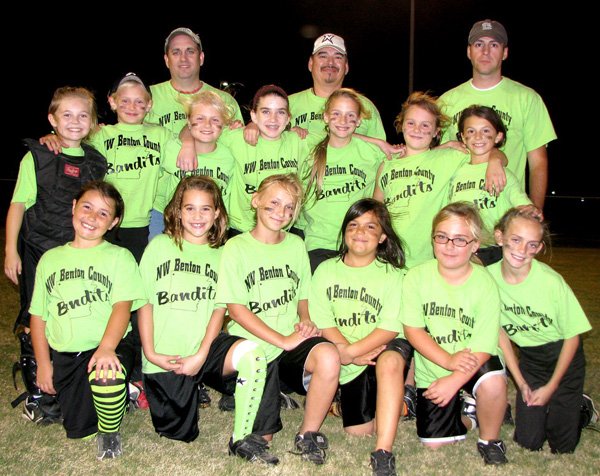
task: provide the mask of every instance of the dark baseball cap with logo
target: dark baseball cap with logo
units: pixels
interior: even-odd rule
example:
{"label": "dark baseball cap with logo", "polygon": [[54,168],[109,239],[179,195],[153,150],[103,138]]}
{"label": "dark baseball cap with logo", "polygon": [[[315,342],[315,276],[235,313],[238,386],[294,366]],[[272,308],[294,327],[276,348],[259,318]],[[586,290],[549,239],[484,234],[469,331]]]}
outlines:
{"label": "dark baseball cap with logo", "polygon": [[488,19],[476,22],[471,29],[468,38],[468,44],[471,45],[476,41],[483,37],[490,37],[502,44],[506,45],[508,41],[507,33],[505,28],[501,23]]}

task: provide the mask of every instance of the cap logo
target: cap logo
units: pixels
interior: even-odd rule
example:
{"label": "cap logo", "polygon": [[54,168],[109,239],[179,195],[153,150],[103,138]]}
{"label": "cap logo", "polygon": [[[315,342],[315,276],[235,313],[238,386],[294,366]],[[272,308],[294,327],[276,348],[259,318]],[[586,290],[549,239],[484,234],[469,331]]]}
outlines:
{"label": "cap logo", "polygon": [[333,45],[333,41],[334,35],[332,34],[325,34],[322,39],[321,42],[322,44],[327,42]]}
{"label": "cap logo", "polygon": [[482,30],[492,30],[493,28],[491,22],[483,22],[482,25]]}

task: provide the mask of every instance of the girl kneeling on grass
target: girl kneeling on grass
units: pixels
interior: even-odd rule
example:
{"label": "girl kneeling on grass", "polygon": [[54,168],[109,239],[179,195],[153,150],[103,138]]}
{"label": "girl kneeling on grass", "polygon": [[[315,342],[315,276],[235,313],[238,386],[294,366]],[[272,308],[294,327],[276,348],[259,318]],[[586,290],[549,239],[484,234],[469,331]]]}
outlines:
{"label": "girl kneeling on grass", "polygon": [[84,186],[73,202],[73,224],[75,235],[73,241],[45,252],[38,265],[31,307],[31,334],[37,363],[37,384],[46,393],[57,394],[64,420],[63,424],[68,438],[88,438],[97,433],[98,459],[118,457],[122,453],[119,429],[127,404],[127,374],[133,366],[135,350],[131,337],[130,313],[145,303],[143,287],[135,259],[129,251],[105,241],[103,235],[118,225],[123,215],[124,207],[122,197],[112,185],[101,181],[92,181]]}
{"label": "girl kneeling on grass", "polygon": [[[549,242],[549,233],[546,225],[530,210],[512,208],[502,217],[496,226],[495,233],[496,242],[502,247],[503,259],[488,268],[499,287],[502,305],[500,343],[508,367],[517,387],[515,428],[514,439],[520,445],[531,450],[540,450],[547,439],[552,453],[573,453],[579,441],[582,427],[580,416],[583,400],[583,387],[585,376],[585,359],[580,335],[590,330],[591,326],[572,290],[560,275],[547,265],[536,260],[536,256]],[[516,357],[511,341],[518,347],[520,356]]]}
{"label": "girl kneeling on grass", "polygon": [[325,340],[310,319],[307,302],[310,279],[310,265],[304,242],[297,236],[282,230],[297,216],[302,197],[302,186],[296,174],[276,174],[264,179],[252,197],[251,203],[256,212],[256,224],[253,229],[229,240],[224,248],[221,260],[216,302],[226,304],[232,320],[228,327],[229,333],[256,342],[265,352],[267,359],[267,377],[263,396],[254,426],[254,433],[264,436],[264,444],[271,440],[273,433],[281,430],[279,391],[281,381],[297,393],[307,395],[303,421],[294,441],[297,452],[305,459],[316,464],[324,464],[327,439],[319,430],[328,411],[338,384],[340,362],[336,347]]}
{"label": "girl kneeling on grass", "polygon": [[368,435],[377,432],[376,450],[370,456],[374,475],[395,475],[395,459],[392,451],[404,395],[404,380],[412,358],[412,346],[404,339],[400,314],[400,300],[404,270],[404,256],[399,239],[393,229],[387,208],[382,203],[368,197],[354,203],[346,213],[341,226],[342,243],[338,257],[327,260],[318,267],[313,277],[309,302],[309,310],[315,321],[323,330],[323,336],[337,345],[342,364],[340,376],[342,418],[345,431],[353,435]]}
{"label": "girl kneeling on grass", "polygon": [[406,336],[415,349],[415,375],[417,387],[417,433],[422,443],[432,448],[465,439],[467,427],[475,428],[465,415],[461,420],[461,402],[459,393],[461,389],[476,397],[479,432],[478,449],[486,464],[500,465],[507,462],[504,444],[499,438],[506,407],[506,378],[504,368],[498,356],[500,301],[496,284],[482,266],[471,263],[470,259],[479,247],[482,227],[482,222],[475,207],[467,202],[458,202],[447,205],[433,218],[432,239],[435,258],[411,269],[405,276],[402,293],[402,319]]}
{"label": "girl kneeling on grass", "polygon": [[209,177],[193,176],[182,179],[165,211],[165,233],[155,237],[147,247],[140,264],[149,303],[139,310],[140,331],[143,347],[143,365],[144,381],[154,428],[162,436],[186,442],[194,441],[199,433],[198,424],[199,384],[203,382],[222,392],[235,395],[235,419],[233,435],[229,444],[236,454],[250,460],[256,458],[268,459],[261,436],[252,434],[252,427],[263,390],[266,362],[263,351],[255,343],[221,332],[226,308],[215,305],[219,263],[227,227],[227,215],[218,185]]}

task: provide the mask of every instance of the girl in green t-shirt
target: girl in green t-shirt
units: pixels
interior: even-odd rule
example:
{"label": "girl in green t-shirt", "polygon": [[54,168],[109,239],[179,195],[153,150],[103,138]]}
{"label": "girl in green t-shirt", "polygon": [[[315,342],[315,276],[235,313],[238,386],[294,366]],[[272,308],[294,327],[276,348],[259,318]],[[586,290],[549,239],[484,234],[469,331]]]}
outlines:
{"label": "girl in green t-shirt", "polygon": [[461,415],[461,389],[476,398],[479,435],[477,447],[486,464],[500,465],[507,462],[504,443],[499,438],[506,407],[506,377],[504,368],[498,356],[498,343],[500,304],[497,287],[483,266],[471,263],[471,258],[480,245],[482,222],[476,208],[469,202],[456,202],[446,206],[435,216],[432,226],[432,239],[435,258],[409,270],[405,277],[403,285],[401,314],[406,336],[415,349],[415,376],[417,387],[417,433],[422,443],[429,447],[436,447],[465,439],[467,428],[475,428],[476,421]]}
{"label": "girl in green t-shirt", "polygon": [[405,377],[412,359],[412,347],[404,337],[400,315],[400,299],[404,269],[404,256],[400,241],[392,227],[390,215],[385,205],[371,198],[364,198],[354,203],[343,218],[341,234],[343,238],[338,257],[327,260],[319,266],[313,276],[309,301],[309,310],[316,324],[323,329],[323,336],[335,344],[339,352],[342,365],[340,375],[340,399],[344,429],[347,433],[360,436],[377,434],[375,450],[371,455],[371,465],[376,475],[385,468],[395,468],[395,459],[392,449],[403,404]]}
{"label": "girl in green t-shirt", "polygon": [[63,425],[69,438],[90,438],[97,433],[98,459],[115,458],[122,454],[120,428],[127,404],[127,383],[133,364],[135,351],[130,329],[130,313],[145,303],[144,292],[137,265],[131,253],[104,240],[105,232],[117,227],[123,215],[124,203],[117,189],[107,182],[93,181],[84,186],[73,202],[73,224],[75,236],[72,242],[52,249],[43,255],[38,266],[31,308],[31,335],[37,363],[37,385],[46,393],[57,394],[63,418]]}
{"label": "girl in green t-shirt", "polygon": [[258,128],[258,139],[255,145],[251,145],[244,140],[244,129],[236,129],[223,134],[219,142],[228,146],[235,159],[235,167],[234,178],[231,184],[231,193],[228,211],[230,220],[230,236],[252,230],[254,226],[254,213],[251,203],[253,195],[258,189],[260,183],[269,176],[280,174],[297,173],[308,155],[310,139],[302,139],[294,132],[287,131],[290,119],[288,96],[285,91],[278,86],[271,84],[260,87],[254,96],[250,112],[253,124]]}
{"label": "girl in green t-shirt", "polygon": [[310,283],[310,266],[304,242],[297,236],[284,230],[298,214],[302,197],[302,185],[296,174],[275,174],[264,179],[252,197],[251,205],[256,211],[256,225],[252,230],[233,237],[225,245],[221,261],[216,302],[226,304],[232,320],[228,326],[229,333],[254,341],[265,351],[268,363],[265,387],[259,411],[254,424],[254,431],[264,437],[264,444],[271,439],[273,434],[283,429],[280,414],[280,382],[299,394],[306,395],[304,418],[294,440],[297,454],[308,461],[318,464],[324,463],[328,444],[327,439],[319,430],[330,406],[338,384],[340,364],[337,349],[322,337],[320,331],[311,320],[308,309],[308,295]]}
{"label": "girl in green t-shirt", "polygon": [[489,193],[485,188],[485,175],[490,157],[494,150],[500,148],[505,144],[507,131],[501,118],[495,110],[486,106],[472,105],[461,112],[458,122],[458,139],[464,143],[470,154],[470,162],[463,165],[453,178],[449,188],[449,202],[462,201],[471,201],[478,209],[484,225],[484,233],[482,245],[476,252],[477,256],[485,266],[499,261],[503,256],[500,247],[495,245],[493,234],[494,225],[498,220],[509,208],[521,205],[528,205],[531,211],[541,215],[541,211],[532,205],[530,200],[514,175],[509,170],[505,170],[506,176],[506,186],[501,194]]}
{"label": "girl in green t-shirt", "polygon": [[226,209],[229,207],[229,186],[233,176],[235,162],[233,156],[227,147],[218,141],[223,131],[231,125],[234,119],[234,112],[217,93],[210,91],[204,91],[186,98],[184,104],[187,117],[187,127],[193,140],[194,152],[197,162],[191,170],[183,170],[177,166],[176,156],[168,156],[164,165],[165,173],[159,182],[159,188],[155,202],[155,209],[161,212],[166,204],[170,201],[179,182],[185,176],[203,175],[212,178],[219,187]]}
{"label": "girl in green t-shirt", "polygon": [[218,185],[211,178],[204,176],[191,176],[181,180],[172,199],[165,209],[165,233],[154,238],[148,246],[140,265],[149,301],[139,312],[140,333],[144,354],[143,367],[145,388],[155,431],[162,436],[186,442],[194,441],[199,433],[198,424],[199,384],[203,382],[228,394],[235,394],[235,415],[233,435],[229,444],[230,452],[249,460],[256,458],[271,463],[275,458],[267,452],[260,436],[252,433],[253,424],[263,390],[266,361],[264,353],[255,343],[221,332],[226,308],[215,305],[215,300],[219,263],[227,228],[227,214]]}
{"label": "girl in green t-shirt", "polygon": [[[588,423],[581,420],[585,371],[585,360],[581,335],[592,328],[572,290],[560,275],[548,266],[534,258],[550,242],[547,225],[529,210],[514,208],[508,211],[496,225],[495,236],[497,242],[502,248],[503,260],[487,268],[499,286],[502,305],[500,343],[508,368],[517,388],[514,440],[520,445],[534,451],[541,450],[546,439],[553,453],[573,453],[579,441],[582,427]],[[511,341],[519,348],[519,358],[515,353]]]}
{"label": "girl in green t-shirt", "polygon": [[375,184],[376,169],[385,158],[384,153],[375,145],[353,136],[362,120],[368,118],[369,114],[356,92],[352,89],[342,88],[332,93],[325,103],[323,119],[327,126],[328,135],[313,149],[304,174],[306,197],[302,212],[305,240],[311,263],[312,272],[326,259],[335,256],[338,248],[337,234],[344,215],[351,204],[362,198],[372,196]]}

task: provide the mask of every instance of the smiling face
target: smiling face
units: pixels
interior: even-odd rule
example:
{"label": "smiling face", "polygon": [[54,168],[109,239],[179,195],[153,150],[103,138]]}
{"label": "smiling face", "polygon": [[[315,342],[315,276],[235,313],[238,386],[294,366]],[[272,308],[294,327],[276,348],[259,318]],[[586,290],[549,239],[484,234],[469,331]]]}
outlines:
{"label": "smiling face", "polygon": [[113,199],[106,197],[96,190],[88,190],[77,201],[73,200],[73,216],[72,221],[75,232],[75,238],[72,245],[81,248],[87,248],[95,246],[102,242],[104,234],[115,226],[119,222],[119,218],[115,216],[115,203]]}
{"label": "smiling face", "polygon": [[204,61],[204,54],[199,48],[197,44],[186,34],[181,34],[172,38],[168,46],[167,51],[164,56],[165,63],[171,74],[172,79],[177,82],[194,80],[199,78],[200,68]]}
{"label": "smiling face", "polygon": [[329,88],[333,86],[339,88],[342,84],[345,76],[349,70],[347,56],[332,47],[325,47],[320,49],[310,57],[308,64],[308,68],[312,75],[313,81],[317,87],[325,87]]}
{"label": "smiling face", "polygon": [[340,96],[332,100],[324,115],[324,121],[329,126],[330,136],[333,141],[337,140],[345,143],[349,141],[352,135],[360,124],[360,107],[355,100],[349,97]]}
{"label": "smiling face", "polygon": [[511,220],[504,233],[499,230],[495,230],[495,238],[497,243],[502,246],[503,256],[503,265],[516,271],[521,270],[529,271],[533,259],[543,248],[543,230],[539,222],[534,220],[521,217],[516,217]]}
{"label": "smiling face", "polygon": [[255,110],[251,111],[251,115],[252,121],[256,124],[263,139],[270,140],[278,140],[288,124],[290,119],[288,105],[287,101],[283,97],[273,94],[269,94],[260,98],[257,103]]}
{"label": "smiling face", "polygon": [[278,232],[286,227],[292,221],[296,206],[296,200],[285,188],[278,184],[272,184],[262,191],[253,195],[252,202],[252,207],[256,209],[257,224],[256,225],[257,230],[262,231]]}
{"label": "smiling face", "polygon": [[92,126],[92,108],[89,100],[74,96],[68,97],[67,95],[60,103],[57,109],[54,113],[48,114],[48,119],[58,137],[69,147],[79,147],[81,142],[89,133]]}
{"label": "smiling face", "polygon": [[118,122],[124,124],[136,125],[137,124],[142,124],[145,117],[153,104],[148,93],[144,87],[138,83],[134,82],[126,82],[118,87],[117,91],[109,97],[109,103],[113,111],[117,114]]}
{"label": "smiling face", "polygon": [[181,220],[183,231],[183,239],[194,244],[206,244],[208,241],[208,233],[212,228],[216,219],[219,215],[219,210],[216,210],[212,197],[208,192],[200,190],[190,189],[184,192],[182,200],[181,213]]}
{"label": "smiling face", "polygon": [[473,115],[465,119],[463,129],[461,133],[462,140],[470,151],[473,158],[481,158],[486,162],[490,152],[501,140],[503,136],[502,132],[497,132],[493,125],[487,119]]}
{"label": "smiling face", "polygon": [[[438,223],[433,232],[433,246],[434,254],[437,259],[439,269],[449,271],[468,271],[470,268],[470,259],[472,255],[479,248],[479,241],[475,239],[470,227],[465,218],[458,216],[452,216]],[[435,240],[444,241],[446,238],[453,239],[458,239],[458,241],[448,241],[445,243],[440,243]],[[458,246],[454,243],[467,244],[464,246]]]}
{"label": "smiling face", "polygon": [[436,118],[433,114],[418,106],[414,105],[409,107],[406,111],[402,125],[402,130],[407,148],[407,155],[413,155],[429,150],[434,137],[439,131],[439,127],[437,125]]}
{"label": "smiling face", "polygon": [[189,115],[188,122],[192,137],[198,142],[206,144],[211,143],[215,143],[221,134],[223,127],[224,120],[219,110],[210,104],[198,103],[193,106]]}
{"label": "smiling face", "polygon": [[369,211],[350,221],[347,225],[344,234],[345,243],[348,249],[347,257],[351,258],[361,258],[366,257],[372,260],[376,259],[378,245],[384,242],[387,237],[384,233],[377,217],[373,211]]}

